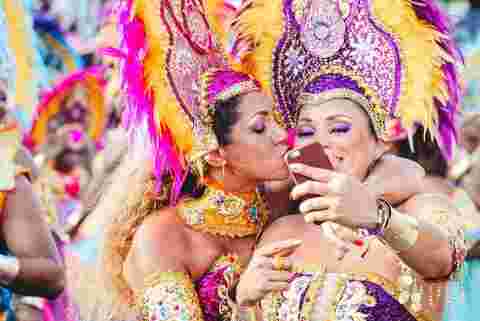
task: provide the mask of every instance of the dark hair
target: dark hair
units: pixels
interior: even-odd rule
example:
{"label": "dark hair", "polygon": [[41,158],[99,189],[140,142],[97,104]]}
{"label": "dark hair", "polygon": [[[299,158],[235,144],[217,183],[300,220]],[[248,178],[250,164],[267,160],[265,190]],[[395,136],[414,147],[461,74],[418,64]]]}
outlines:
{"label": "dark hair", "polygon": [[478,0],[470,0],[471,7],[472,9],[476,9],[480,8],[480,1]]}
{"label": "dark hair", "polygon": [[[239,117],[238,108],[241,98],[240,96],[235,96],[225,101],[220,101],[215,104],[214,124],[213,126],[214,132],[220,146],[224,146],[231,143],[231,136],[232,128],[237,122]],[[182,187],[181,193],[184,195],[189,195],[195,198],[201,196],[204,191],[204,187],[200,186],[198,177],[191,171],[187,176]]]}
{"label": "dark hair", "polygon": [[433,139],[429,133],[425,133],[425,129],[421,126],[416,132],[413,138],[413,143],[414,151],[411,150],[408,139],[401,141],[398,146],[399,147],[398,156],[403,157],[418,162],[425,170],[427,175],[434,176],[446,177],[448,172],[448,165],[446,160],[443,155],[439,146],[435,139]]}
{"label": "dark hair", "polygon": [[240,96],[236,96],[224,101],[220,101],[215,104],[214,124],[213,128],[219,144],[221,146],[227,145],[231,143],[231,136],[232,128],[238,120],[239,116],[238,109],[238,105],[240,104],[241,98]]}

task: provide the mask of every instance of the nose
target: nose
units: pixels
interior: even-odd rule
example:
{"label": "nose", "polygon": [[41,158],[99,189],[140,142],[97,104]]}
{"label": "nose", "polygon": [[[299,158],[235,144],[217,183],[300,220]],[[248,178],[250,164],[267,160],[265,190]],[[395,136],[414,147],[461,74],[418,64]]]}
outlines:
{"label": "nose", "polygon": [[286,130],[278,125],[274,125],[273,132],[273,141],[275,145],[287,145],[290,149],[294,147],[295,143],[295,130],[292,129]]}

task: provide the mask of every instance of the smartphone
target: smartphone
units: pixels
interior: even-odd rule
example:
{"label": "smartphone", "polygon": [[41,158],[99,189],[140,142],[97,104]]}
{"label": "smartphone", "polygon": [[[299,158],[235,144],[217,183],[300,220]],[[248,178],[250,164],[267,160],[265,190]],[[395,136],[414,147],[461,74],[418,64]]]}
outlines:
{"label": "smartphone", "polygon": [[[312,167],[325,169],[332,170],[333,167],[328,158],[326,154],[322,145],[317,142],[316,142],[296,148],[288,152],[285,156],[285,161],[288,165],[294,163],[300,163]],[[290,172],[292,179],[296,185],[301,184],[310,179],[306,177],[296,173]]]}

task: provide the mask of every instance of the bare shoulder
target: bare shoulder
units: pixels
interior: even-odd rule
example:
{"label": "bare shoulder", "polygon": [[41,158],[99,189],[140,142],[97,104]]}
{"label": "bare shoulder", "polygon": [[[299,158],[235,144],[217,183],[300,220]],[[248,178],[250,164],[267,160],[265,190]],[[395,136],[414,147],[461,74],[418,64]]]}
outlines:
{"label": "bare shoulder", "polygon": [[133,247],[148,255],[163,256],[177,255],[179,250],[183,250],[186,245],[188,239],[186,230],[183,223],[176,214],[176,208],[165,208],[158,211],[145,219],[136,232],[133,241]]}
{"label": "bare shoulder", "polygon": [[287,239],[298,238],[305,232],[308,230],[308,225],[305,221],[302,215],[298,214],[281,217],[277,219],[265,229],[261,239],[261,243],[268,243],[274,241],[284,240]]}
{"label": "bare shoulder", "polygon": [[139,227],[134,235],[131,249],[124,266],[124,271],[126,278],[133,288],[139,289],[143,287],[145,279],[154,274],[163,271],[176,271],[181,272],[186,271],[186,262],[189,246],[187,233],[182,223],[177,216],[175,208],[167,208],[158,211],[147,218]]}

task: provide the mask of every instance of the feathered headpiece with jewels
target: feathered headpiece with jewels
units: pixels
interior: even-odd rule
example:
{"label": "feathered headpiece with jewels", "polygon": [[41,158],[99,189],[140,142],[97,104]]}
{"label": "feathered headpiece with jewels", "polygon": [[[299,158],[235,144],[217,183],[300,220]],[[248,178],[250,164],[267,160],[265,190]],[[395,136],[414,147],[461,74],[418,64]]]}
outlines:
{"label": "feathered headpiece with jewels", "polygon": [[218,8],[217,1],[184,0],[180,1],[166,0],[129,0],[124,2],[119,18],[122,43],[121,49],[111,49],[109,53],[120,58],[122,62],[123,88],[127,101],[123,117],[124,125],[130,130],[140,128],[142,122],[147,121],[154,157],[154,172],[159,184],[166,175],[172,176],[172,203],[177,200],[185,177],[189,170],[196,169],[202,174],[203,167],[202,156],[209,151],[219,146],[212,127],[214,107],[215,102],[241,94],[260,90],[259,84],[248,75],[229,70],[227,55],[219,44],[214,34],[220,23],[212,18],[215,14],[209,14]]}
{"label": "feathered headpiece with jewels", "polygon": [[236,34],[232,42],[234,47],[239,48],[237,59],[243,61],[242,68],[257,77],[265,87],[270,88],[286,126],[294,127],[303,98],[313,98],[318,102],[335,98],[345,98],[353,100],[365,108],[371,118],[378,137],[385,138],[386,124],[392,119],[398,119],[403,127],[409,129],[418,124],[429,130],[439,141],[446,155],[451,155],[456,135],[454,118],[459,105],[460,89],[457,65],[462,59],[450,37],[449,22],[433,0],[285,0],[252,0],[246,2],[233,26]]}
{"label": "feathered headpiece with jewels", "polygon": [[[84,70],[75,72],[59,82],[56,86],[44,94],[35,111],[33,124],[30,132],[24,141],[26,146],[35,151],[45,142],[48,134],[52,128],[56,130],[60,129],[62,126],[76,123],[85,125],[87,134],[94,142],[98,142],[102,139],[106,124],[107,116],[104,99],[104,89],[105,85],[104,72],[104,68],[96,66]],[[83,90],[83,95],[78,98],[83,100],[81,104],[74,102],[73,106],[67,106],[66,102],[77,93],[80,89]],[[83,132],[76,134],[72,133],[72,140],[79,139]]]}

